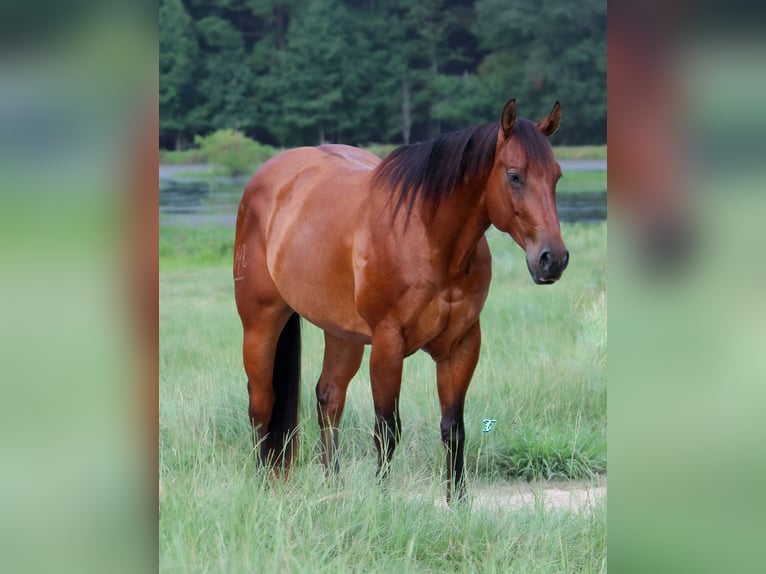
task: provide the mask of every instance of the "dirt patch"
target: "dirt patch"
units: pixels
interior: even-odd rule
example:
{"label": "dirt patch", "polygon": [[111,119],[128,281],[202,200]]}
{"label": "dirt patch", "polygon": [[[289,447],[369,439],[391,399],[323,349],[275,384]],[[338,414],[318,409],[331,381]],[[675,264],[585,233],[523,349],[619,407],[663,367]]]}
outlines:
{"label": "dirt patch", "polygon": [[[577,482],[569,483],[527,483],[514,483],[474,486],[471,490],[469,496],[472,506],[475,510],[500,511],[505,512],[526,509],[542,508],[549,511],[554,510],[585,512],[606,501],[606,484],[585,484]],[[442,497],[434,502],[437,507],[446,507],[446,500]]]}
{"label": "dirt patch", "polygon": [[520,491],[516,488],[482,490],[475,493],[473,503],[477,508],[508,511],[542,506],[545,510],[557,510],[584,511],[592,508],[598,503],[606,498],[606,486],[585,487],[566,489],[557,488],[531,489]]}

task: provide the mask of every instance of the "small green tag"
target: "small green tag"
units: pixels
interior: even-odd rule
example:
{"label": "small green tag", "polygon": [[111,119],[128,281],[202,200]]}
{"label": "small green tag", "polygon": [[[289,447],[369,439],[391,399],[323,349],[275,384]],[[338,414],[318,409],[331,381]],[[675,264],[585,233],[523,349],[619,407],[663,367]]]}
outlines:
{"label": "small green tag", "polygon": [[482,432],[484,433],[488,433],[492,431],[497,420],[495,419],[483,419],[482,422]]}

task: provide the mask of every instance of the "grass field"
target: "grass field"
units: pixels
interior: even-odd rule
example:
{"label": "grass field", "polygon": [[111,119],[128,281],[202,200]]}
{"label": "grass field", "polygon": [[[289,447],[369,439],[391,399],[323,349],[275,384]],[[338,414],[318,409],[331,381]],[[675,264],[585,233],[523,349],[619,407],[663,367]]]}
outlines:
{"label": "grass field", "polygon": [[559,146],[553,145],[554,156],[559,160],[595,159],[607,159],[607,145],[593,145],[571,146]]}
{"label": "grass field", "polygon": [[[373,414],[366,360],[350,386],[341,432],[340,457],[342,469],[338,480],[325,480],[318,461],[318,437],[313,389],[321,367],[321,332],[305,322],[300,439],[296,469],[288,482],[275,481],[254,466],[246,410],[247,397],[240,353],[241,329],[234,305],[230,266],[233,229],[162,227],[160,241],[161,392],[160,443],[160,569],[164,572],[596,572],[606,571],[606,504],[600,501],[581,511],[547,509],[542,503],[512,511],[473,506],[470,494],[528,480],[541,489],[550,481],[576,480],[578,484],[603,484],[606,467],[606,300],[605,287],[606,224],[561,226],[571,254],[571,265],[560,282],[552,287],[534,287],[526,269],[522,251],[508,238],[493,230],[488,233],[493,252],[493,282],[482,320],[484,337],[481,359],[468,394],[465,413],[468,501],[449,510],[433,504],[444,497],[443,450],[439,436],[439,411],[432,360],[422,352],[405,361],[401,401],[403,439],[394,457],[390,480],[384,489],[375,482],[375,454],[371,433]],[[491,433],[480,432],[484,417],[499,421]]]}
{"label": "grass field", "polygon": [[607,171],[565,171],[562,178],[559,181],[556,187],[556,194],[574,192],[580,192],[603,191],[607,190]]}

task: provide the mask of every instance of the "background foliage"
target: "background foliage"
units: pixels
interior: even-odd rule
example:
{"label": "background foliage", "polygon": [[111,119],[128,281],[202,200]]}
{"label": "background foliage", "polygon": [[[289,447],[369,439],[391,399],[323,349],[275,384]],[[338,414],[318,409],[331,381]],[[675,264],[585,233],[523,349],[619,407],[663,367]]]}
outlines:
{"label": "background foliage", "polygon": [[584,0],[573,4],[567,0],[471,0],[160,0],[160,147],[180,149],[190,146],[196,136],[222,129],[235,129],[260,142],[281,147],[336,142],[363,145],[373,143],[404,143],[427,139],[441,132],[495,120],[508,97],[517,97],[521,116],[537,119],[548,112],[556,98],[562,102],[565,118],[555,143],[562,145],[604,144],[606,136],[606,1]]}
{"label": "background foliage", "polygon": [[205,136],[195,136],[195,143],[199,148],[199,153],[204,157],[206,161],[222,169],[225,175],[234,177],[250,173],[253,164],[260,164],[276,154],[276,150],[270,146],[259,143],[248,138],[241,132],[230,129],[222,129]]}

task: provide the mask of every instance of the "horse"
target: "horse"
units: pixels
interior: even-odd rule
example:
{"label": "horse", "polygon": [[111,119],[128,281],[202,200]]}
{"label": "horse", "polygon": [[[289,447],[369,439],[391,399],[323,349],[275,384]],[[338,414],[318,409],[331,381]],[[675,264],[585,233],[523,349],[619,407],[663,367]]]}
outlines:
{"label": "horse", "polygon": [[505,103],[500,121],[440,135],[432,140],[397,148],[383,160],[366,151],[346,145],[331,144],[287,150],[266,161],[247,183],[237,213],[233,273],[236,306],[243,326],[243,355],[249,399],[248,413],[257,457],[277,472],[288,473],[295,450],[300,378],[300,316],[324,330],[324,357],[316,392],[322,463],[328,475],[338,471],[338,426],[343,412],[348,384],[360,367],[365,345],[371,345],[369,368],[375,416],[373,435],[377,453],[377,476],[384,476],[401,435],[399,399],[404,359],[422,348],[434,359],[441,412],[441,438],[446,450],[447,500],[464,497],[464,398],[479,358],[481,340],[480,317],[491,279],[491,257],[485,233],[491,224],[507,234],[526,252],[526,263],[534,284],[550,285],[560,278],[570,259],[560,231],[554,192],[561,173],[547,138],[556,132],[562,115],[559,101],[539,123],[516,117],[515,98]]}

